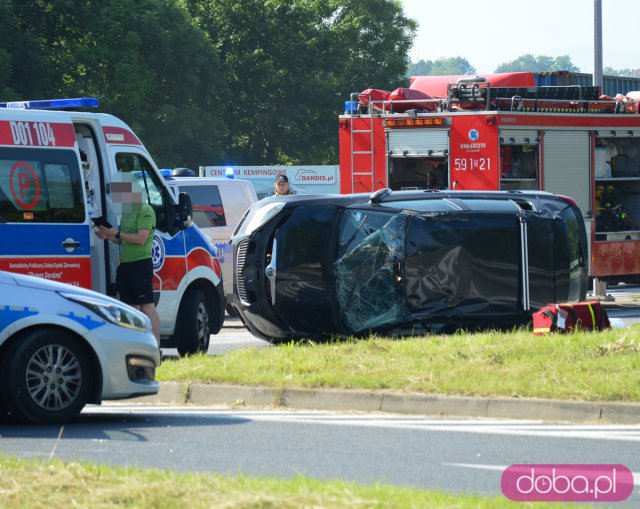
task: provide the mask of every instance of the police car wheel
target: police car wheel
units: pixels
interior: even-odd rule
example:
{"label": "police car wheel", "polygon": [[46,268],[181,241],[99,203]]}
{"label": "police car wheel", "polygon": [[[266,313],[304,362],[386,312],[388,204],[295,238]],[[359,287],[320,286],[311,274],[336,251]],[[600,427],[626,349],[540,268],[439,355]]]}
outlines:
{"label": "police car wheel", "polygon": [[90,357],[81,341],[70,333],[57,329],[40,329],[26,333],[11,344],[3,359],[1,380],[6,408],[15,420],[39,424],[68,422],[79,414],[88,401],[93,382]]}
{"label": "police car wheel", "polygon": [[211,318],[211,309],[208,301],[205,295],[199,290],[193,290],[187,295],[180,310],[179,317],[179,328],[180,336],[178,340],[177,350],[181,356],[203,352],[207,352],[209,345],[209,339],[211,332],[210,320]]}

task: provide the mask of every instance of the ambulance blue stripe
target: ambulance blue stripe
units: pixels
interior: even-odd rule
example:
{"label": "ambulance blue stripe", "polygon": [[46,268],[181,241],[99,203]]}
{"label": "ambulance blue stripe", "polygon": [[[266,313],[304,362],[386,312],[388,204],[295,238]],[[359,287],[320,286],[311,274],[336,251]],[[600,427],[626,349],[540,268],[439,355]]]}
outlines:
{"label": "ambulance blue stripe", "polygon": [[[90,255],[89,226],[80,224],[0,224],[0,256],[86,256]],[[79,242],[81,246],[68,253],[61,244],[67,239],[72,239]]]}
{"label": "ambulance blue stripe", "polygon": [[200,247],[204,249],[212,255],[215,255],[212,244],[209,239],[201,230],[193,226],[185,230],[186,244],[188,247],[187,251],[189,252],[198,247]]}

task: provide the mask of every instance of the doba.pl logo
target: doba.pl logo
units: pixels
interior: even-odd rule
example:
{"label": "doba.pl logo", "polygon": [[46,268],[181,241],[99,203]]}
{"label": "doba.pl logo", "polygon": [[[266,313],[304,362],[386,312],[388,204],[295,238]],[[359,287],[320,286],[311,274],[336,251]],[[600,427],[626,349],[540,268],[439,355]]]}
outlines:
{"label": "doba.pl logo", "polygon": [[633,474],[626,466],[618,464],[589,464],[585,465],[573,464],[519,464],[509,466],[503,473],[501,479],[501,486],[503,494],[511,500],[521,502],[527,501],[582,502],[615,502],[622,501],[629,497],[633,490]]}

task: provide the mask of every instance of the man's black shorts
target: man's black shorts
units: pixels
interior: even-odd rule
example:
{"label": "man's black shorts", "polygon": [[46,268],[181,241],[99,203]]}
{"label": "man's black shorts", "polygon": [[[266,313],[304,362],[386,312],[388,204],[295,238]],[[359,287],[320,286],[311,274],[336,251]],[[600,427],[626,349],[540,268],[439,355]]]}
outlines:
{"label": "man's black shorts", "polygon": [[116,284],[121,302],[131,305],[140,305],[154,302],[153,293],[153,263],[151,258],[144,259],[132,262],[122,263],[117,267]]}

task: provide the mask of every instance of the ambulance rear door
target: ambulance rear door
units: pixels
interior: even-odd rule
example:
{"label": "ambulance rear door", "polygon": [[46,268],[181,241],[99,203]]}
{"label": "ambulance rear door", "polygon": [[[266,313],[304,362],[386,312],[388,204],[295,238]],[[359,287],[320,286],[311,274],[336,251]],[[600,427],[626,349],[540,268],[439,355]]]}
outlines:
{"label": "ambulance rear door", "polygon": [[91,288],[90,229],[86,212],[83,180],[78,153],[75,149],[76,140],[72,124],[54,113],[14,111],[2,111],[0,123],[0,239],[0,269]]}

